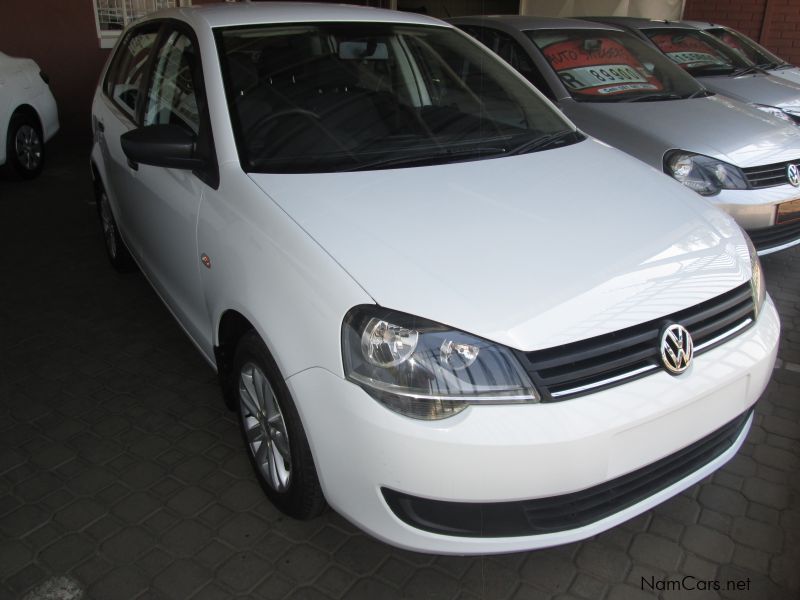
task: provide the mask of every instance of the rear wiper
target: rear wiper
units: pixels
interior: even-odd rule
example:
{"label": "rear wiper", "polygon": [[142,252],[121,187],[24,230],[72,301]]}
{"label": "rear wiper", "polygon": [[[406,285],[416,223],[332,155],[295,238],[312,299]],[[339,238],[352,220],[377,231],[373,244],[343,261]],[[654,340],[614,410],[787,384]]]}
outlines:
{"label": "rear wiper", "polygon": [[644,102],[651,101],[674,100],[685,99],[682,95],[675,93],[656,93],[642,94],[627,98],[621,99],[626,102]]}
{"label": "rear wiper", "polygon": [[430,154],[394,156],[364,163],[341,169],[339,171],[346,172],[379,169],[385,167],[398,167],[425,166],[446,163],[452,159],[465,160],[472,158],[483,158],[502,155],[507,151],[502,147],[479,147],[474,148],[455,150],[445,150]]}
{"label": "rear wiper", "polygon": [[578,131],[569,130],[552,134],[544,135],[530,140],[510,149],[506,153],[507,156],[519,155],[553,148],[567,145],[581,141],[585,139],[584,135]]}

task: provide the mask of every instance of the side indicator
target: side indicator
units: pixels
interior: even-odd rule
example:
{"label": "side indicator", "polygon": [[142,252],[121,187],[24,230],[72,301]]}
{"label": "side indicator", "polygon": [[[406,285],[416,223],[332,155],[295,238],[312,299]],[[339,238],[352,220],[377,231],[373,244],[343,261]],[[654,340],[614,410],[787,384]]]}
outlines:
{"label": "side indicator", "polygon": [[209,256],[207,254],[203,253],[200,258],[202,263],[206,268],[211,269],[211,260]]}

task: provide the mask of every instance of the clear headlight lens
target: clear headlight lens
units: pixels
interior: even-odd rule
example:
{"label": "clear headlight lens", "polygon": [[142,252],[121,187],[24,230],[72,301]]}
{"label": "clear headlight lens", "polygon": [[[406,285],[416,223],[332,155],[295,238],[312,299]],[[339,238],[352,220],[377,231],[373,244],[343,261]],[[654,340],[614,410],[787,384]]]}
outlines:
{"label": "clear headlight lens", "polygon": [[766,297],[766,287],[761,264],[755,247],[748,235],[744,234],[748,247],[752,272],[751,275],[751,288],[753,296],[755,317],[758,317]]}
{"label": "clear headlight lens", "polygon": [[767,105],[759,104],[752,104],[752,106],[762,111],[770,114],[784,121],[794,124],[792,117],[783,110],[777,107]]}
{"label": "clear headlight lens", "polygon": [[413,418],[433,420],[455,415],[471,404],[510,404],[539,402],[539,398],[528,376],[510,349],[452,328],[410,315],[373,306],[359,306],[350,311],[344,320],[342,332],[343,361],[346,377],[359,385],[377,400],[396,412]]}
{"label": "clear headlight lens", "polygon": [[738,167],[707,156],[681,151],[673,151],[666,156],[664,166],[665,172],[691,189],[702,195],[707,196],[715,195],[722,189],[748,189],[748,183],[746,177]]}

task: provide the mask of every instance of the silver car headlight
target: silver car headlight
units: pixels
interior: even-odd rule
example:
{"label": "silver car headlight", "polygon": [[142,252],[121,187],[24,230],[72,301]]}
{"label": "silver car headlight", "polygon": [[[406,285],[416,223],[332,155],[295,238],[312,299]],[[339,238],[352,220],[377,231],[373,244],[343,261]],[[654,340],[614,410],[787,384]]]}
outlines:
{"label": "silver car headlight", "polygon": [[751,288],[753,297],[755,317],[757,318],[760,312],[766,298],[766,287],[761,263],[755,247],[749,236],[745,232],[745,237],[747,244],[749,253],[751,268]]}
{"label": "silver car headlight", "polygon": [[778,118],[789,123],[794,124],[795,122],[793,118],[785,111],[780,108],[768,105],[758,104],[752,104],[752,106],[760,110]]}
{"label": "silver car headlight", "polygon": [[704,196],[716,195],[722,189],[748,189],[749,185],[743,172],[737,167],[710,157],[679,150],[668,153],[665,157],[664,164],[665,172],[691,189]]}
{"label": "silver car headlight", "polygon": [[432,420],[453,416],[472,404],[507,404],[536,403],[540,399],[527,374],[509,348],[446,326],[407,314],[369,305],[353,308],[343,320],[342,341],[344,369],[347,379],[359,385],[374,398],[395,412],[414,418]]}

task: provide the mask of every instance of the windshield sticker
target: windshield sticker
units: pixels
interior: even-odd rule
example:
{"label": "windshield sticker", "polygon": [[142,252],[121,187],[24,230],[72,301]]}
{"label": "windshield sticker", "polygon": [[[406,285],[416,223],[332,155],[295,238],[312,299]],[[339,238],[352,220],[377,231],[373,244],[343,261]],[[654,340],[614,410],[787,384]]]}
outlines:
{"label": "windshield sticker", "polygon": [[544,54],[563,82],[570,90],[592,95],[610,95],[639,90],[647,90],[658,91],[662,89],[660,82],[648,72],[642,64],[622,45],[613,40],[605,38],[560,41],[543,48]]}
{"label": "windshield sticker", "polygon": [[729,64],[723,57],[719,56],[711,46],[696,38],[683,35],[665,34],[651,36],[651,39],[659,48],[663,52],[676,63],[685,68],[711,64],[728,66]]}

